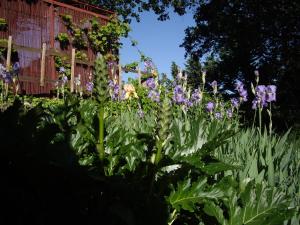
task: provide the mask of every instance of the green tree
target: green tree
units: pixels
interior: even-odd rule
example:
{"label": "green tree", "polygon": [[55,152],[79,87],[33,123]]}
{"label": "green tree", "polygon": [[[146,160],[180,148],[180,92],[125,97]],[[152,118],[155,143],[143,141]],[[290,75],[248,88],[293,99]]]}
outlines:
{"label": "green tree", "polygon": [[176,80],[176,78],[179,72],[179,68],[180,69],[178,65],[173,61],[172,60],[171,67],[171,74],[173,79]]}
{"label": "green tree", "polygon": [[174,12],[179,13],[177,14],[182,15],[186,13],[186,9],[190,6],[193,1],[173,0],[157,0],[153,1],[143,0],[120,0],[116,1],[106,0],[82,0],[84,1],[93,4],[101,6],[101,7],[115,12],[119,15],[122,16],[125,21],[130,22],[133,17],[138,21],[140,21],[140,13],[143,11],[148,11],[152,10],[157,15],[159,20],[164,20],[169,19],[169,8],[173,8]]}
{"label": "green tree", "polygon": [[202,68],[199,58],[197,57],[190,56],[187,61],[185,65],[185,71],[187,75],[187,84],[193,89],[200,87]]}
{"label": "green tree", "polygon": [[286,118],[290,118],[290,122],[294,123],[297,118],[290,116],[299,114],[300,102],[296,96],[300,92],[299,77],[300,68],[299,64],[300,56],[299,52],[300,46],[299,36],[300,26],[300,1],[276,0],[264,0],[266,1],[255,0],[251,1],[245,0],[236,1],[232,0],[224,1],[212,0],[210,1],[199,1],[194,15],[195,21],[195,26],[186,28],[186,36],[182,45],[188,54],[195,54],[201,58],[208,54],[212,54],[215,61],[217,61],[217,72],[222,75],[220,78],[229,88],[234,79],[239,79],[245,81],[250,88],[250,83],[255,80],[254,71],[257,68],[260,72],[260,82],[263,84],[276,84],[278,87],[278,103],[280,106],[280,113]]}

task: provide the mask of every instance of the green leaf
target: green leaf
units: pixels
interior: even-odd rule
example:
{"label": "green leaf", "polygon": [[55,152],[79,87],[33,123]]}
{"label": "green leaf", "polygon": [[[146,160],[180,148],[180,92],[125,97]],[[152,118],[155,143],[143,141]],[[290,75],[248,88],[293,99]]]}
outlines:
{"label": "green leaf", "polygon": [[204,200],[209,199],[213,199],[215,200],[222,197],[223,196],[223,192],[219,189],[215,188],[210,188],[210,189],[206,187],[207,180],[205,179],[201,179],[196,182],[192,183],[191,184],[191,179],[187,179],[187,180],[178,183],[177,188],[177,189],[172,191],[170,195],[167,199],[168,201],[172,206],[174,208],[178,211],[181,209],[187,210],[191,212],[194,212],[195,207],[197,203],[202,203],[203,201]]}
{"label": "green leaf", "polygon": [[210,163],[206,165],[202,168],[200,169],[204,172],[210,175],[213,175],[217,173],[229,170],[233,170],[240,169],[241,167],[237,165],[232,165],[221,162],[213,162],[215,163]]}
{"label": "green leaf", "polygon": [[204,209],[203,209],[205,213],[211,216],[216,218],[219,223],[223,225],[227,225],[228,224],[226,220],[224,219],[223,210],[217,205],[213,202],[211,201],[207,201],[205,204]]}
{"label": "green leaf", "polygon": [[228,139],[234,136],[235,134],[235,132],[230,130],[226,130],[226,131],[218,133],[213,139],[207,142],[203,145],[199,151],[202,157],[206,155],[207,155],[215,150],[219,147],[226,143]]}
{"label": "green leaf", "polygon": [[241,211],[241,215],[243,219],[243,224],[255,225],[264,224],[282,224],[288,215],[290,210],[288,210],[289,202],[284,194],[273,188],[267,188],[260,184],[258,184],[254,189],[250,190],[246,193],[248,202],[242,202],[246,205]]}
{"label": "green leaf", "polygon": [[272,225],[283,224],[284,221],[292,217],[295,210],[290,208],[289,207],[290,202],[285,194],[277,189],[268,187],[264,184],[256,184],[252,181],[246,180],[242,186],[245,186],[241,189],[234,188],[232,187],[224,186],[227,190],[226,195],[223,199],[229,218],[225,220],[223,210],[218,206],[211,202],[206,202],[204,210],[208,215],[213,216],[218,220],[220,224],[225,225]]}

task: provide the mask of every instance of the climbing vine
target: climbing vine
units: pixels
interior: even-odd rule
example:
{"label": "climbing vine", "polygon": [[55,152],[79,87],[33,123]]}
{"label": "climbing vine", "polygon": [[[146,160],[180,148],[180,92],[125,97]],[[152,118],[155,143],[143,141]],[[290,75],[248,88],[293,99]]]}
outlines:
{"label": "climbing vine", "polygon": [[4,18],[0,18],[0,31],[5,31],[7,28],[7,23],[5,19]]}
{"label": "climbing vine", "polygon": [[[98,18],[93,18],[89,20],[84,20],[78,25],[73,23],[73,19],[71,15],[61,15],[62,20],[67,29],[68,33],[61,33],[55,38],[60,42],[62,49],[66,48],[70,43],[78,50],[85,50],[89,47],[92,49],[94,53],[100,53],[105,56],[106,60],[112,60],[116,61],[117,60],[118,49],[123,45],[120,41],[120,37],[126,37],[130,29],[128,24],[121,21],[115,17],[111,17],[105,26],[100,23]],[[78,53],[78,58],[83,60],[87,58],[83,53]]]}
{"label": "climbing vine", "polygon": [[60,48],[63,49],[67,49],[70,43],[69,41],[69,37],[67,33],[59,33],[55,39],[58,41],[59,41],[60,44]]}
{"label": "climbing vine", "polygon": [[91,28],[88,32],[87,35],[89,40],[91,44],[91,48],[96,52],[100,52],[101,54],[105,55],[110,52],[113,54],[117,54],[118,50],[122,45],[120,41],[121,36],[122,37],[127,37],[128,33],[130,29],[128,24],[122,22],[116,18],[111,18],[111,20],[105,25],[100,25],[97,19],[93,18],[90,22],[91,22]]}

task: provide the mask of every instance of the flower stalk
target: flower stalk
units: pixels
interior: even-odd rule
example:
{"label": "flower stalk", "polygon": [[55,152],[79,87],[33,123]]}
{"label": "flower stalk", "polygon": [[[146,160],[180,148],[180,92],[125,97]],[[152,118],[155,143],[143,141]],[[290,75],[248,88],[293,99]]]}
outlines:
{"label": "flower stalk", "polygon": [[154,162],[155,166],[156,164],[157,166],[163,157],[162,152],[167,143],[170,138],[169,129],[170,131],[171,121],[171,107],[170,100],[166,97],[165,97],[162,103],[161,109],[159,114],[158,123],[158,132],[156,138],[156,152]]}
{"label": "flower stalk", "polygon": [[99,156],[100,161],[103,161],[105,157],[104,136],[104,115],[105,105],[108,100],[109,95],[108,82],[108,73],[107,66],[102,55],[98,55],[95,61],[94,80],[94,85],[93,92],[96,100],[98,104],[98,121],[99,125],[98,129],[98,138],[97,149]]}
{"label": "flower stalk", "polygon": [[104,108],[105,107],[101,106],[100,105],[98,118],[99,120],[99,142],[97,146],[98,151],[100,160],[103,161],[104,159],[105,152],[104,145]]}

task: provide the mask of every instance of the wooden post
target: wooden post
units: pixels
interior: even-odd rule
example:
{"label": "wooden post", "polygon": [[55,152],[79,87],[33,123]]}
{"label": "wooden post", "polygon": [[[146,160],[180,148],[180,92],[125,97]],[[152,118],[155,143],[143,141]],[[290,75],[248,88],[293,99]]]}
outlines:
{"label": "wooden post", "polygon": [[74,81],[75,65],[75,48],[72,49],[71,64],[71,78],[70,89],[71,93],[74,92]]}
{"label": "wooden post", "polygon": [[119,65],[119,97],[121,100],[122,90],[122,67],[120,63]]}
{"label": "wooden post", "polygon": [[140,68],[138,66],[137,70],[138,68],[138,82],[140,86],[141,84],[141,78],[142,76]]}
{"label": "wooden post", "polygon": [[9,71],[11,63],[11,59],[12,43],[12,36],[9,36],[8,41],[7,57],[6,63],[6,67],[7,71]]}
{"label": "wooden post", "polygon": [[110,71],[111,73],[111,78],[114,82],[115,78],[115,67],[114,63],[111,67]]}
{"label": "wooden post", "polygon": [[43,87],[44,85],[45,71],[45,67],[46,51],[46,43],[43,43],[42,48],[41,64],[41,68],[40,81],[40,86]]}
{"label": "wooden post", "polygon": [[[6,62],[6,70],[9,71],[10,71],[11,61],[12,44],[12,36],[9,36],[8,41],[7,55]],[[8,83],[5,83],[5,96],[9,95],[8,94],[8,90],[9,88]]]}

